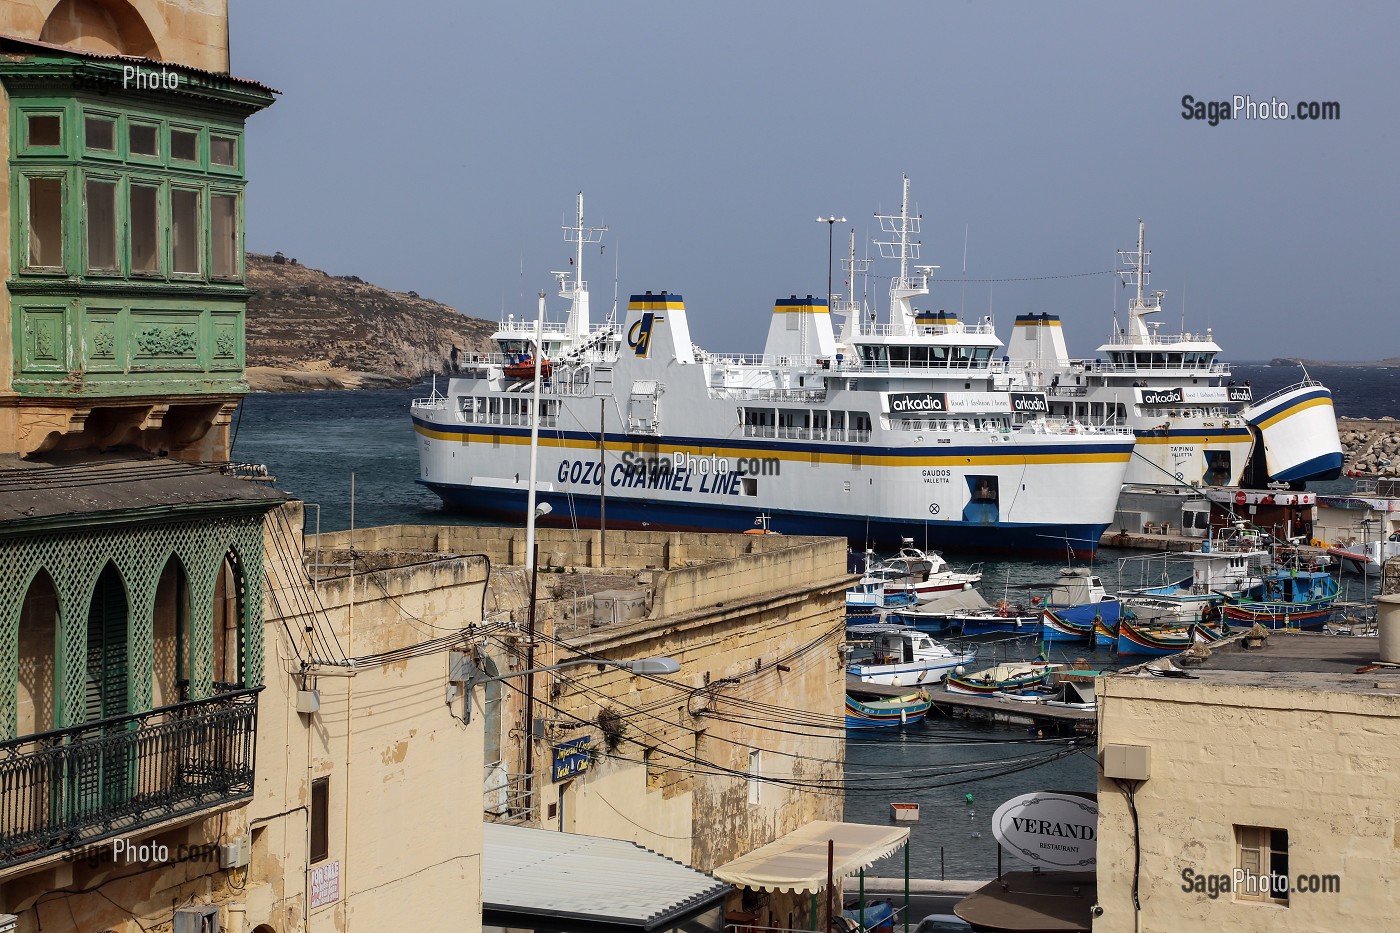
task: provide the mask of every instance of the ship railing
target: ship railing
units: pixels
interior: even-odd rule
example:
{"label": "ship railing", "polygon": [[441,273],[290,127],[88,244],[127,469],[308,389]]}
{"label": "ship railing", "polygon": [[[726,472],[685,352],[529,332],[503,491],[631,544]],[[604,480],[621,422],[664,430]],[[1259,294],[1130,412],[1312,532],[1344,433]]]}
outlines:
{"label": "ship railing", "polygon": [[415,409],[442,410],[452,408],[450,399],[442,396],[415,398],[410,406]]}
{"label": "ship railing", "polygon": [[821,401],[825,399],[827,391],[823,388],[803,389],[756,389],[737,387],[716,387],[711,389],[711,397],[726,399],[772,401]]}
{"label": "ship railing", "polygon": [[1231,364],[1222,362],[1213,362],[1207,367],[1187,366],[1183,363],[1154,363],[1135,364],[1116,363],[1097,360],[1072,361],[1083,367],[1086,372],[1095,373],[1109,373],[1113,374],[1145,372],[1157,377],[1169,374],[1180,374],[1184,376],[1198,376],[1203,373],[1215,376],[1229,376],[1232,371]]}
{"label": "ship railing", "polygon": [[[979,429],[974,421],[966,419],[892,419],[891,423],[894,430],[913,431],[971,432]],[[997,425],[997,429],[1009,430],[1009,426],[1004,422],[989,422]]]}
{"label": "ship railing", "polygon": [[[502,331],[521,334],[528,337],[536,331],[536,324],[535,320],[519,319],[505,319],[498,322],[498,331]],[[541,334],[562,335],[569,333],[567,322],[557,323],[544,322],[541,326]]]}
{"label": "ship railing", "polygon": [[962,334],[983,335],[995,335],[995,327],[990,323],[981,322],[975,323],[959,322],[954,325],[927,325],[883,324],[859,324],[854,330],[858,336],[922,337],[933,334],[948,335]]}
{"label": "ship railing", "polygon": [[[489,425],[531,427],[532,419],[529,414],[515,413],[501,413],[479,412],[463,409],[460,413],[462,423]],[[542,414],[539,420],[540,428],[552,428],[557,426],[557,416],[550,414]]]}
{"label": "ship railing", "polygon": [[1309,378],[1302,381],[1278,390],[1267,396],[1252,403],[1255,407],[1260,406],[1297,390],[1307,388],[1322,387],[1323,383]]}
{"label": "ship railing", "polygon": [[1082,397],[1087,395],[1087,387],[1081,386],[1056,386],[1052,385],[1045,388],[1047,395],[1059,397]]}
{"label": "ship railing", "polygon": [[1165,335],[1155,334],[1137,335],[1120,331],[1111,336],[1109,343],[1115,346],[1135,347],[1152,346],[1164,346],[1177,345],[1185,343],[1214,343],[1213,334],[1197,333],[1187,333]]}

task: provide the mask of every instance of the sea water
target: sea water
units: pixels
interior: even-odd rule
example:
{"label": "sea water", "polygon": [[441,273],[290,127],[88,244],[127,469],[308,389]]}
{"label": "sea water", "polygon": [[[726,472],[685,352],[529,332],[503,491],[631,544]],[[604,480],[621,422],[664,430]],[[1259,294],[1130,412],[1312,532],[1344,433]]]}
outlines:
{"label": "sea water", "polygon": [[[923,819],[911,828],[910,860],[913,877],[988,878],[997,870],[997,847],[990,828],[993,809],[1011,796],[1038,790],[1095,790],[1096,770],[1092,742],[1079,751],[1062,739],[1038,737],[1024,727],[996,727],[933,716],[919,727],[898,734],[854,737],[847,748],[845,819],[859,822],[888,824],[891,802],[920,802]],[[245,399],[234,421],[233,460],[266,464],[281,489],[319,507],[322,530],[339,530],[350,526],[352,473],[354,478],[354,524],[359,527],[400,523],[466,523],[470,520],[440,511],[438,498],[415,481],[418,474],[417,446],[408,411],[412,398],[429,394],[427,385],[411,389],[252,394]],[[1400,370],[1380,368],[1312,367],[1308,374],[1331,388],[1339,417],[1377,417],[1400,414]],[[1143,561],[1141,553],[1102,549],[1093,566],[1108,590],[1161,582],[1165,567]],[[985,563],[982,591],[989,601],[1016,594],[1007,585],[1051,580],[1062,561],[996,561]],[[1236,383],[1250,382],[1256,399],[1301,380],[1299,367],[1236,363],[1233,374]],[[902,854],[875,865],[874,872],[889,876],[902,873]],[[1113,664],[1107,651],[1088,653],[1069,649],[1099,667]],[[949,551],[944,556],[960,570],[977,558]],[[1069,659],[1065,649],[1055,647],[1054,660]],[[1316,487],[1321,491],[1342,491],[1343,484]],[[308,515],[308,531],[314,531],[315,512]]]}

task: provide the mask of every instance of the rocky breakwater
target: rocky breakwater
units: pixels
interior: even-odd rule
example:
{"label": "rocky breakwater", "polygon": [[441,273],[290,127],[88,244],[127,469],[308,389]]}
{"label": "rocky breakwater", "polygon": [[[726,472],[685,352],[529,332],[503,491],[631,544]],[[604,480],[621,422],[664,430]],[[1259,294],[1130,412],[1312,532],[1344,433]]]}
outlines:
{"label": "rocky breakwater", "polygon": [[459,313],[452,308],[412,292],[396,292],[368,283],[354,275],[336,276],[300,265],[294,258],[247,254],[247,282],[251,292],[247,316],[247,380],[254,390],[278,391],[411,385],[430,373],[443,372],[455,347],[462,353],[486,352],[495,324]]}
{"label": "rocky breakwater", "polygon": [[1400,476],[1400,422],[1388,416],[1380,419],[1340,419],[1338,425],[1345,462],[1344,471],[1349,475]]}

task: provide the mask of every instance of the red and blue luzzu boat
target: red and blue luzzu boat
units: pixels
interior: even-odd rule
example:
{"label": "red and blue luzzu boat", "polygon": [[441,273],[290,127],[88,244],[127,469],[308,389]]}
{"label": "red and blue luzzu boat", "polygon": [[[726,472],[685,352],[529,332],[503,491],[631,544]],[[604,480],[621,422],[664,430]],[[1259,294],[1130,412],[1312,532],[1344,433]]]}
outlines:
{"label": "red and blue luzzu boat", "polygon": [[1090,643],[1092,647],[1110,647],[1115,644],[1117,637],[1116,631],[1120,615],[1116,610],[1119,605],[1115,600],[1111,620],[1099,613],[1082,622],[1062,610],[1044,610],[1041,621],[1041,637],[1043,642],[1072,642]]}

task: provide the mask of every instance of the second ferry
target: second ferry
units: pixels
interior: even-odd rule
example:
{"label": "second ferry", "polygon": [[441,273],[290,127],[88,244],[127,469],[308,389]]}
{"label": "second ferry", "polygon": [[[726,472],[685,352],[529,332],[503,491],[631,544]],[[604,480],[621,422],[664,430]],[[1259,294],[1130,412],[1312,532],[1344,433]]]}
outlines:
{"label": "second ferry", "polygon": [[890,547],[908,538],[925,547],[1053,556],[1091,552],[1110,523],[1135,442],[1130,428],[1051,417],[1045,391],[1019,391],[1008,373],[990,319],[974,324],[915,307],[936,267],[918,265],[920,216],[910,214],[907,177],[899,215],[876,215],[889,239],[879,244],[883,255],[898,262],[885,323],[850,297],[830,303],[810,296],[777,300],[762,355],[715,355],[693,346],[682,296],[666,292],[632,295],[624,320],[591,325],[582,249],[602,232],[584,225],[581,194],[575,224],[564,229],[578,248],[571,272],[556,274],[570,307],[566,323],[546,323],[543,293],[536,322],[506,320],[494,337],[499,352],[465,362],[443,392],[413,402],[412,415],[420,452],[420,480],[452,509],[487,518],[520,522],[526,515],[532,462],[531,421],[538,423],[536,495],[553,508],[543,522],[596,528],[603,512],[607,527],[731,531],[751,530],[759,515],[778,532],[843,535],[860,546]]}

